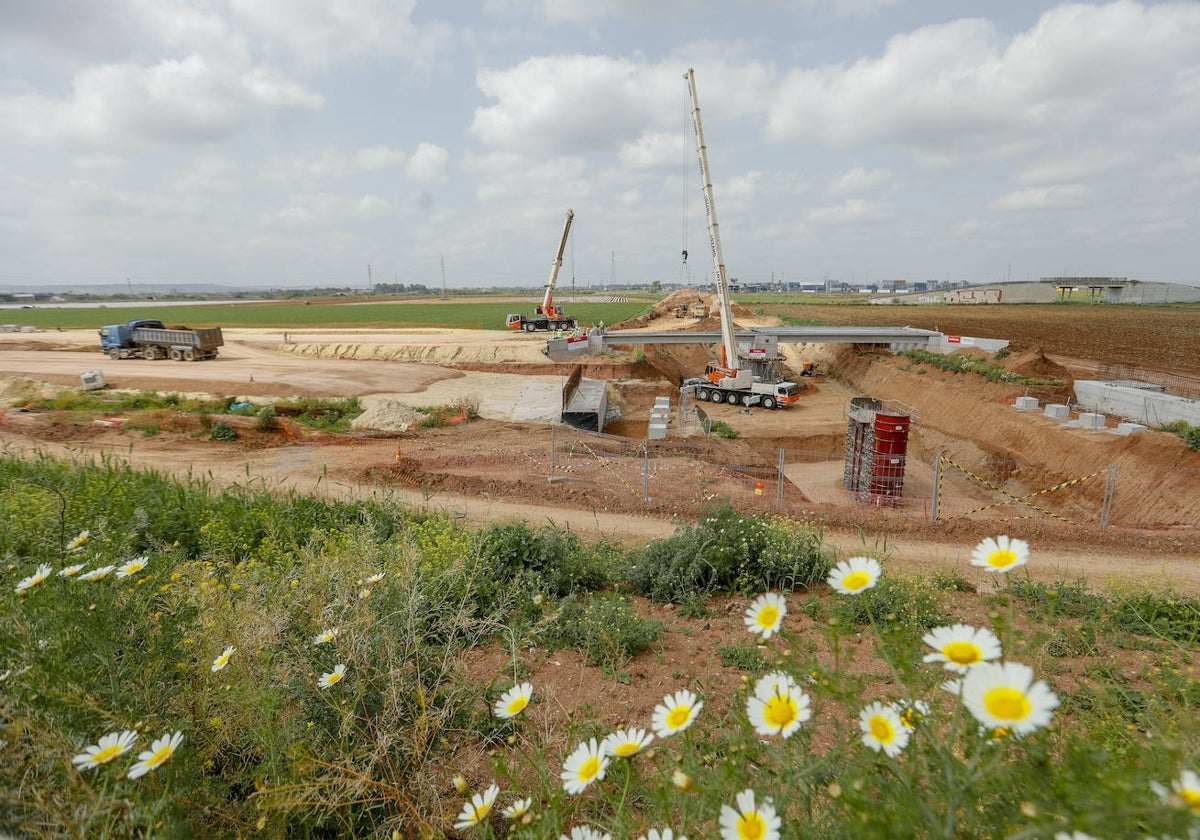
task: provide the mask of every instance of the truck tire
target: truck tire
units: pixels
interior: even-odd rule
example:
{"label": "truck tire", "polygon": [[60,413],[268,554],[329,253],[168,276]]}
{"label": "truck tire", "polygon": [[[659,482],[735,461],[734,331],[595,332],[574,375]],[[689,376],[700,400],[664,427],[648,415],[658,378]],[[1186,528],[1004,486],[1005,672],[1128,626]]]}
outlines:
{"label": "truck tire", "polygon": [[110,347],[106,352],[108,357],[113,360],[119,360],[121,357],[121,350],[116,347]]}
{"label": "truck tire", "polygon": [[523,329],[527,332],[534,332],[537,328],[536,324],[530,321],[526,321],[523,325]]}
{"label": "truck tire", "polygon": [[152,346],[148,346],[143,349],[143,359],[150,361],[156,360],[161,357],[157,348]]}
{"label": "truck tire", "polygon": [[723,401],[723,395],[721,391],[714,389],[710,394],[710,399],[712,403],[718,404]]}
{"label": "truck tire", "polygon": [[184,361],[191,362],[196,360],[196,355],[193,349],[188,348],[184,350],[182,354]]}
{"label": "truck tire", "polygon": [[182,351],[176,348],[172,348],[169,352],[169,358],[173,361],[182,361],[183,356]]}
{"label": "truck tire", "polygon": [[774,398],[770,396],[764,396],[761,402],[761,404],[764,409],[771,410],[776,407],[776,402]]}
{"label": "truck tire", "polygon": [[695,394],[697,401],[708,401],[710,394],[707,388],[701,388],[696,390]]}

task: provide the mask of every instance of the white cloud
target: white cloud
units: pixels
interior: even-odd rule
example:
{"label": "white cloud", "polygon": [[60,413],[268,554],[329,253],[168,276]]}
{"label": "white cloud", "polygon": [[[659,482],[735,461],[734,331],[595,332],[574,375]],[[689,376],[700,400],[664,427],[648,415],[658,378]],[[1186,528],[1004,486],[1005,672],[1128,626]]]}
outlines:
{"label": "white cloud", "polygon": [[890,173],[882,169],[867,170],[861,167],[855,167],[843,173],[832,181],[827,188],[827,192],[831,195],[856,195],[875,191],[890,185],[892,178]]}
{"label": "white cloud", "polygon": [[359,150],[354,156],[355,167],[362,171],[371,172],[395,166],[402,166],[407,159],[407,155],[401,150],[380,145]]}
{"label": "white cloud", "polygon": [[892,216],[890,208],[885,203],[854,198],[841,204],[814,209],[806,215],[805,222],[815,227],[845,227],[884,220]]}
{"label": "white cloud", "polygon": [[180,173],[173,181],[172,187],[175,191],[185,193],[224,193],[236,191],[242,183],[237,162],[228,156],[215,153],[205,153],[194,159],[188,168]]}
{"label": "white cloud", "polygon": [[408,178],[416,182],[425,183],[441,180],[446,177],[449,155],[447,150],[434,144],[423,142],[418,147],[411,157],[406,168],[406,174]]}
{"label": "white cloud", "polygon": [[683,134],[658,131],[649,131],[644,133],[634,141],[623,143],[618,150],[618,157],[622,166],[634,169],[664,170],[678,167],[685,162],[691,164],[696,157],[692,146],[685,144]]}
{"label": "white cloud", "polygon": [[1081,185],[1073,184],[1064,184],[1041,187],[1031,187],[1012,192],[996,200],[992,205],[996,209],[1011,211],[1072,208],[1086,205],[1090,196],[1090,191]]}
{"label": "white cloud", "polygon": [[366,172],[374,172],[389,168],[402,166],[409,158],[402,150],[380,145],[364,148],[349,155],[327,148],[285,158],[276,158],[269,161],[262,177],[268,182],[288,185],[293,189],[314,190],[318,185]]}
{"label": "white cloud", "polygon": [[375,195],[353,197],[328,193],[308,193],[293,196],[289,205],[281,210],[263,215],[261,221],[264,225],[290,227],[339,227],[348,222],[364,221],[374,219],[395,211],[394,207],[387,201]]}

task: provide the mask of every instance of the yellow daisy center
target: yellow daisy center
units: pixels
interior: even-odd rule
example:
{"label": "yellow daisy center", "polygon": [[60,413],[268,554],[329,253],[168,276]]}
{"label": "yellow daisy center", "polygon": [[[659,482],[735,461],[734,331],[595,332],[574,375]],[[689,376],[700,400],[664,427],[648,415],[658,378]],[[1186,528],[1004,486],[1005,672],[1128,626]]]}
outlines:
{"label": "yellow daisy center", "polygon": [[890,722],[885,718],[881,716],[873,716],[869,723],[871,732],[874,738],[882,744],[890,744],[895,738],[895,732]]}
{"label": "yellow daisy center", "polygon": [[989,714],[998,719],[1016,721],[1025,719],[1031,712],[1032,706],[1025,694],[1019,690],[1009,687],[998,687],[987,692],[984,698],[984,704]]}
{"label": "yellow daisy center", "polygon": [[524,695],[518,695],[509,702],[507,710],[510,715],[516,715],[525,709],[528,703],[528,698]]}
{"label": "yellow daisy center", "polygon": [[619,745],[614,749],[614,753],[620,757],[626,757],[635,754],[640,750],[641,744],[637,742],[629,741]]}
{"label": "yellow daisy center", "polygon": [[691,710],[690,706],[684,705],[680,705],[671,710],[666,718],[667,725],[673,729],[677,729],[685,725],[689,721]]}
{"label": "yellow daisy center", "polygon": [[157,767],[170,758],[174,751],[174,747],[167,745],[156,751],[147,763],[147,766],[152,769]]}
{"label": "yellow daisy center", "polygon": [[593,756],[587,759],[580,767],[578,774],[580,782],[590,782],[599,772],[601,765],[600,758]]}
{"label": "yellow daisy center", "polygon": [[922,719],[922,715],[914,708],[910,707],[901,712],[900,716],[902,724],[907,728],[911,729],[915,728],[916,724]]}
{"label": "yellow daisy center", "polygon": [[1016,561],[1016,554],[1010,550],[1002,549],[998,549],[988,556],[987,561],[989,565],[996,568],[1000,568],[1008,566],[1012,564]]}
{"label": "yellow daisy center", "polygon": [[766,702],[764,709],[764,718],[771,727],[777,729],[783,729],[795,721],[798,716],[797,706],[790,696],[776,695]]}
{"label": "yellow daisy center", "polygon": [[960,641],[951,641],[942,650],[943,655],[951,662],[964,666],[973,665],[983,660],[983,653],[980,647],[972,642]]}
{"label": "yellow daisy center", "polygon": [[478,823],[487,817],[491,810],[493,804],[484,802],[484,804],[474,809],[474,813],[472,819],[473,822]]}
{"label": "yellow daisy center", "polygon": [[343,674],[339,672],[331,672],[326,679],[326,685],[332,685],[336,683],[342,679]]}
{"label": "yellow daisy center", "polygon": [[123,753],[126,749],[120,744],[113,744],[99,751],[92,757],[92,761],[96,764],[100,764],[105,763],[113,759]]}
{"label": "yellow daisy center", "polygon": [[843,586],[849,590],[856,591],[865,588],[870,582],[870,575],[862,571],[857,571],[849,574],[843,579]]}
{"label": "yellow daisy center", "polygon": [[1192,811],[1200,813],[1200,790],[1183,788],[1178,792],[1179,796]]}
{"label": "yellow daisy center", "polygon": [[742,840],[759,840],[766,836],[766,823],[762,816],[757,812],[753,812],[749,814],[743,814],[739,819],[737,825],[738,837]]}
{"label": "yellow daisy center", "polygon": [[757,617],[757,623],[759,627],[766,628],[772,628],[779,622],[779,612],[778,608],[772,605],[767,605],[760,610]]}

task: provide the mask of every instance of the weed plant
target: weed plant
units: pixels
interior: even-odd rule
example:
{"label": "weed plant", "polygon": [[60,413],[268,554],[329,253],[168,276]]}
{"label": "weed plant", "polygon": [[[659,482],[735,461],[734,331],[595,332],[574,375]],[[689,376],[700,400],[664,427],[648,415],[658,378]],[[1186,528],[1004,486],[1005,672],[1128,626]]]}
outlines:
{"label": "weed plant", "polygon": [[926,350],[915,349],[905,351],[900,354],[919,364],[926,364],[939,369],[959,373],[964,372],[980,375],[990,382],[1001,382],[1035,386],[1050,386],[1057,387],[1063,384],[1060,380],[1047,380],[1025,377],[1019,374],[1007,371],[1001,366],[981,357],[959,354],[944,355]]}
{"label": "weed plant", "polygon": [[1179,420],[1157,426],[1156,430],[1170,433],[1179,437],[1187,443],[1190,450],[1200,450],[1200,426],[1192,426],[1183,420]]}

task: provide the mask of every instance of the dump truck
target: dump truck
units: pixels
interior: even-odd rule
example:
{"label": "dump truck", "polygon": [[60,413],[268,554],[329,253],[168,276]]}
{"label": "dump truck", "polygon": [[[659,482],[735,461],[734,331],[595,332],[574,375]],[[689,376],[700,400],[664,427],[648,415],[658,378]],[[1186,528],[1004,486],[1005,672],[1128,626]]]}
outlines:
{"label": "dump truck", "polygon": [[104,326],[99,331],[102,351],[112,359],[141,358],[148,360],[167,358],[177,361],[191,361],[215,358],[218,354],[218,348],[224,344],[220,327],[204,328],[167,328],[161,320],[135,319],[123,324]]}

